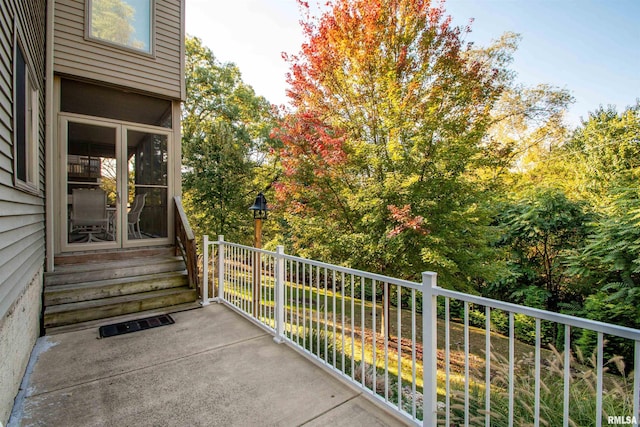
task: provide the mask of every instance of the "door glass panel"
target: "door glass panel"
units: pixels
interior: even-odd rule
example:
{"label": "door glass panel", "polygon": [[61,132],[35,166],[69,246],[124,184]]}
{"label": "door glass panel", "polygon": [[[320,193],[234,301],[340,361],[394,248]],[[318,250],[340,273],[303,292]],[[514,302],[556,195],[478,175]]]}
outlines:
{"label": "door glass panel", "polygon": [[67,186],[66,190],[67,222],[67,242],[75,244],[89,244],[95,242],[107,242],[116,240],[117,230],[116,212],[117,192],[116,128],[80,123],[68,122],[67,149]]}
{"label": "door glass panel", "polygon": [[127,234],[129,240],[164,238],[168,237],[168,185],[167,166],[168,158],[167,147],[168,139],[167,135],[133,130],[127,130],[128,197]]}

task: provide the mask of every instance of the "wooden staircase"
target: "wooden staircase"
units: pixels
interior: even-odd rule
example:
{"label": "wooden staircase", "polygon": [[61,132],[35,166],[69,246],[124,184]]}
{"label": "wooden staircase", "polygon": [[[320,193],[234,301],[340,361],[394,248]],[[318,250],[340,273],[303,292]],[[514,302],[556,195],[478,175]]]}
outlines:
{"label": "wooden staircase", "polygon": [[179,257],[174,256],[175,247],[164,247],[80,253],[57,256],[55,260],[55,272],[45,273],[44,306],[44,324],[47,334],[91,327],[155,315],[185,310],[198,307],[196,289],[190,288],[184,261]]}

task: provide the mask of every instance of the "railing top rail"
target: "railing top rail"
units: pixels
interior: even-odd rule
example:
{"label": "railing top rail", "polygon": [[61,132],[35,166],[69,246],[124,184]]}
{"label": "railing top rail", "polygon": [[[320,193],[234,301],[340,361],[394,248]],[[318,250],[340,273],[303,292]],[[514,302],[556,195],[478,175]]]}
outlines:
{"label": "railing top rail", "polygon": [[180,221],[185,231],[186,238],[190,240],[195,240],[195,236],[191,228],[186,215],[182,206],[181,196],[174,196],[174,199],[177,213],[178,213]]}
{"label": "railing top rail", "polygon": [[439,287],[433,287],[434,294],[493,308],[526,315],[540,319],[568,325],[574,327],[582,328],[590,330],[633,340],[640,341],[640,330],[592,320],[573,316],[534,308],[468,294]]}

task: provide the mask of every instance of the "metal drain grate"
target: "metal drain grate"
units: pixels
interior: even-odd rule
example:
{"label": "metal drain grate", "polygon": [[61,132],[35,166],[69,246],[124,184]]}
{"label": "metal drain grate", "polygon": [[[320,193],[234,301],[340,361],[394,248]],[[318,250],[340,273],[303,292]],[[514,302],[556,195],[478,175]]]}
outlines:
{"label": "metal drain grate", "polygon": [[102,326],[99,329],[100,337],[103,338],[125,334],[143,330],[167,325],[175,323],[171,316],[167,314],[142,319]]}

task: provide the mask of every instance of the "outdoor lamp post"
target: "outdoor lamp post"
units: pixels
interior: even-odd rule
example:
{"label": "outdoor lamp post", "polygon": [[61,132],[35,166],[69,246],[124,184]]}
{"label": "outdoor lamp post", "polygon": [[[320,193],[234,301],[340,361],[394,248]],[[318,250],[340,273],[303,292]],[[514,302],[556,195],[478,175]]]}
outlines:
{"label": "outdoor lamp post", "polygon": [[254,231],[254,247],[261,248],[262,228],[262,221],[267,219],[267,201],[265,197],[261,191],[257,196],[253,205],[249,209],[253,211],[255,228]]}
{"label": "outdoor lamp post", "polygon": [[[262,230],[262,221],[267,219],[267,200],[261,191],[257,196],[253,205],[249,209],[253,211],[254,219],[254,247],[261,250]],[[261,298],[260,297],[261,271],[261,255],[259,251],[255,251],[253,259],[253,315],[256,319],[258,316],[258,309]]]}

